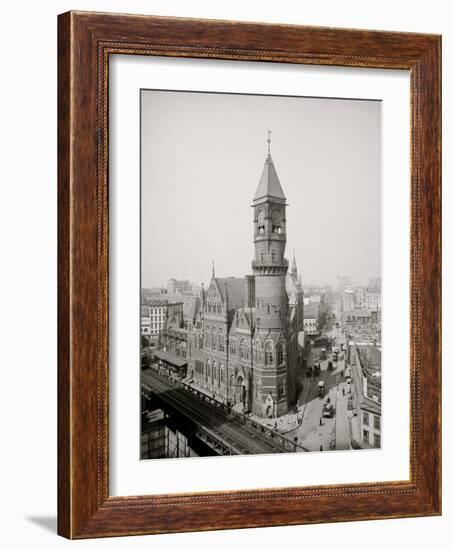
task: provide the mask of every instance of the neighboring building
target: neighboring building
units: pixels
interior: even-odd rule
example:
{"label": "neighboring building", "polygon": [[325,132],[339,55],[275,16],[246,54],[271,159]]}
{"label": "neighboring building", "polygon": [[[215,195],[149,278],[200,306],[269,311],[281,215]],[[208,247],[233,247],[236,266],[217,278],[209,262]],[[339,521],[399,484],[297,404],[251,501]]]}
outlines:
{"label": "neighboring building", "polygon": [[315,302],[311,303],[310,301],[306,302],[304,297],[304,321],[303,319],[304,332],[308,335],[314,335],[318,334],[320,306],[320,302]]}
{"label": "neighboring building", "polygon": [[345,289],[351,286],[351,278],[348,276],[338,276],[337,279],[337,291],[340,295],[341,294],[343,293]]}
{"label": "neighboring building", "polygon": [[376,290],[367,290],[366,295],[366,305],[365,307],[370,311],[376,311],[381,310],[381,292]]}
{"label": "neighboring building", "polygon": [[347,327],[354,328],[365,325],[369,324],[371,321],[371,313],[366,309],[353,309],[355,310],[344,312],[344,319]]}
{"label": "neighboring building", "polygon": [[308,335],[317,335],[318,333],[318,322],[317,318],[308,318],[304,317],[303,325],[304,329],[304,332]]}
{"label": "neighboring building", "polygon": [[193,292],[193,284],[188,280],[179,280],[172,278],[167,281],[167,292],[171,294],[180,293]]}
{"label": "neighboring building", "polygon": [[[180,364],[183,350],[188,373],[200,386],[223,400],[260,416],[273,417],[284,415],[296,405],[302,365],[302,349],[298,343],[300,334],[303,330],[303,293],[294,256],[291,270],[288,274],[288,262],[285,258],[286,234],[286,200],[269,151],[253,202],[254,238],[255,254],[252,263],[252,273],[244,278],[216,277],[213,269],[212,278],[206,291],[202,290],[200,307],[193,309],[190,319],[184,321],[184,329],[174,325],[169,320],[161,337],[161,353],[170,353]],[[179,348],[179,358],[174,357]]]}
{"label": "neighboring building", "polygon": [[143,305],[141,308],[141,334],[148,338],[149,343],[155,343],[158,341],[160,333],[164,330],[168,318],[173,318],[175,315],[180,316],[182,322],[183,308],[183,302],[171,302],[161,299],[163,300],[156,300],[148,301],[147,305]]}
{"label": "neighboring building", "polygon": [[354,295],[355,303],[355,307],[359,309],[366,309],[368,305],[367,296],[367,290],[363,288],[357,288],[355,291],[355,297]]}
{"label": "neighboring building", "polygon": [[343,312],[347,312],[351,311],[355,309],[355,293],[353,289],[351,288],[347,288],[343,291],[342,298],[342,308]]}
{"label": "neighboring building", "polygon": [[141,309],[141,335],[146,337],[149,341],[151,333],[151,322],[149,308],[148,306],[142,306]]}
{"label": "neighboring building", "polygon": [[350,342],[349,353],[354,385],[354,403],[357,414],[353,418],[352,430],[354,438],[360,447],[366,448],[373,447],[380,448],[381,444],[381,351],[379,346],[361,343]]}

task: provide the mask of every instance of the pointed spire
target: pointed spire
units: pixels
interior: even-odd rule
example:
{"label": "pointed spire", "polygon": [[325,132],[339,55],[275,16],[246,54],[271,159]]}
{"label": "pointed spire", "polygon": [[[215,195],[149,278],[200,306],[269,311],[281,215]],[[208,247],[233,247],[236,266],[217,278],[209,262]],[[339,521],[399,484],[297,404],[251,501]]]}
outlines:
{"label": "pointed spire", "polygon": [[268,130],[267,144],[268,148],[268,153],[260,180],[256,193],[254,197],[254,201],[267,197],[287,200],[284,194],[273,162],[270,150],[271,144],[271,130]]}
{"label": "pointed spire", "polygon": [[216,277],[215,276],[215,262],[213,258],[212,260],[212,278]]}
{"label": "pointed spire", "polygon": [[293,255],[292,262],[291,271],[297,278],[297,267],[295,253],[295,249],[293,249]]}

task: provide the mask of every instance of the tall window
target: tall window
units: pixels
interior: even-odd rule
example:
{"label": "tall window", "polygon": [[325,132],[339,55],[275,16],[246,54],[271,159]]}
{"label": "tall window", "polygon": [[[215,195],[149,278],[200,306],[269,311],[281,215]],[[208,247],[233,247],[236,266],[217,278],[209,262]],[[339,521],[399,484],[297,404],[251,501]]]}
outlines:
{"label": "tall window", "polygon": [[273,249],[271,253],[272,257],[272,263],[275,263],[276,257],[276,251],[274,250]]}
{"label": "tall window", "polygon": [[219,328],[218,340],[219,346],[219,351],[223,352],[225,348],[224,341],[224,337],[222,328]]}
{"label": "tall window", "polygon": [[281,224],[282,226],[282,220],[280,212],[276,211],[274,211],[272,215],[272,233],[276,234],[280,234],[282,231]]}
{"label": "tall window", "polygon": [[211,368],[210,359],[208,359],[206,365],[206,382],[211,376]]}
{"label": "tall window", "polygon": [[248,347],[244,339],[242,339],[240,343],[240,358],[243,359],[248,359]]}
{"label": "tall window", "polygon": [[213,361],[212,370],[212,375],[213,381],[216,380],[217,376],[217,365],[215,360]]}
{"label": "tall window", "polygon": [[369,425],[369,413],[364,411],[363,414],[363,424],[367,426]]}
{"label": "tall window", "polygon": [[217,344],[217,340],[216,329],[214,326],[212,329],[212,350],[216,350]]}
{"label": "tall window", "polygon": [[234,339],[233,338],[230,342],[230,353],[231,355],[235,355],[236,353],[236,344]]}
{"label": "tall window", "polygon": [[280,344],[277,348],[277,359],[278,365],[282,364],[284,360],[283,345],[284,344]]}
{"label": "tall window", "polygon": [[273,363],[273,342],[271,341],[266,341],[265,346],[265,365],[269,365]]}
{"label": "tall window", "polygon": [[260,361],[261,359],[261,343],[259,339],[258,338],[255,342],[256,353],[257,361]]}
{"label": "tall window", "polygon": [[381,420],[379,416],[375,415],[374,418],[374,428],[380,430],[381,426],[381,424],[380,420]]}
{"label": "tall window", "polygon": [[261,393],[261,379],[259,378],[257,378],[256,383],[256,397],[260,397],[259,396]]}
{"label": "tall window", "polygon": [[264,251],[261,251],[261,262],[264,263]]}
{"label": "tall window", "polygon": [[219,377],[220,379],[219,381],[222,385],[224,382],[224,367],[222,363],[220,363],[219,370]]}
{"label": "tall window", "polygon": [[265,233],[265,228],[264,224],[265,222],[265,215],[264,210],[261,209],[258,213],[257,220],[258,228],[258,232],[260,235]]}

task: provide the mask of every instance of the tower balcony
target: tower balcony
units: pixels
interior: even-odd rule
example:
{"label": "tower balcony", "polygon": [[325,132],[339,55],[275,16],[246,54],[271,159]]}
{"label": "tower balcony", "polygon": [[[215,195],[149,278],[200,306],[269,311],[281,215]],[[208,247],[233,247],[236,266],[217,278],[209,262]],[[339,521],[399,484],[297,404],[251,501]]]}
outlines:
{"label": "tower balcony", "polygon": [[286,260],[275,262],[276,263],[268,262],[252,261],[252,268],[253,274],[257,276],[264,275],[274,275],[283,276],[287,274],[288,268],[288,261]]}
{"label": "tower balcony", "polygon": [[288,268],[289,264],[288,260],[284,258],[283,260],[277,260],[274,262],[270,261],[266,261],[262,262],[258,260],[252,260],[252,267],[253,269],[258,268],[267,268],[271,267],[284,268]]}

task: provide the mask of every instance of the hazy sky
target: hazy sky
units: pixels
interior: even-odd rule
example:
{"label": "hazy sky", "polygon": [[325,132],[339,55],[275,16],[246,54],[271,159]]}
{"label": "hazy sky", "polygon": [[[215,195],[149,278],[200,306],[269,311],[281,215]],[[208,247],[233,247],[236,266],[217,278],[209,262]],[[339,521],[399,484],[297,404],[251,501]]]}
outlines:
{"label": "hazy sky", "polygon": [[299,271],[304,283],[319,282],[336,283],[337,274],[348,275],[359,284],[381,274],[381,102],[371,101],[160,91],[142,91],[142,287],[163,286],[169,278],[190,279],[199,284],[209,281],[214,258],[216,275],[241,277],[250,272],[253,253],[253,212],[251,206],[267,154],[267,129],[272,131],[271,151],[275,167],[288,202],[286,256],[290,261],[295,248]]}

